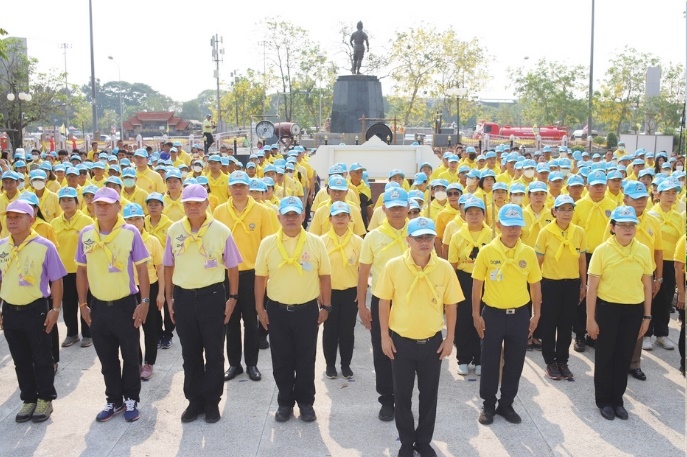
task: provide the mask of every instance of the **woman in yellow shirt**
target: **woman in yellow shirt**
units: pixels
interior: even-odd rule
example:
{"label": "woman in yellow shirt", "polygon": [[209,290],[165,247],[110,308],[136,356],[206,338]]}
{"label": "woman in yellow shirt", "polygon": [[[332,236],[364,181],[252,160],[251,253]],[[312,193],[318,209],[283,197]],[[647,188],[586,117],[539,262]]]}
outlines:
{"label": "woman in yellow shirt", "polygon": [[568,369],[569,349],[572,338],[572,330],[577,310],[586,293],[586,237],[582,228],[571,223],[575,205],[573,198],[568,195],[559,195],[554,202],[553,214],[556,219],[540,230],[535,247],[539,264],[542,268],[542,303],[541,316],[538,328],[542,343],[542,353],[546,366],[546,375],[552,380],[572,379],[574,374]]}
{"label": "woman in yellow shirt", "polygon": [[591,257],[588,273],[587,312],[587,333],[595,342],[594,380],[596,404],[605,420],[612,420],[616,417],[625,420],[629,417],[623,405],[623,396],[626,389],[630,365],[636,343],[647,331],[651,317],[653,263],[649,248],[635,239],[639,222],[634,207],[621,206],[612,211],[610,225],[612,236],[595,249]]}

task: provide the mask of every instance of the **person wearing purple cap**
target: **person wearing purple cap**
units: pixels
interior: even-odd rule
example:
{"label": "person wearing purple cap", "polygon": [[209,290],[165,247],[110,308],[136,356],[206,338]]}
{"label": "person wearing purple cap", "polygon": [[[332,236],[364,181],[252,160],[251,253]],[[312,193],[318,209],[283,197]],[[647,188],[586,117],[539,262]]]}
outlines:
{"label": "person wearing purple cap", "polygon": [[[228,227],[216,220],[208,211],[209,202],[206,189],[197,183],[184,188],[181,199],[184,207],[185,216],[169,228],[163,260],[167,303],[171,319],[175,324],[182,348],[184,375],[184,394],[189,403],[181,417],[181,422],[191,422],[196,420],[199,414],[204,413],[206,423],[214,423],[220,420],[219,404],[223,388],[224,347],[225,327],[229,320],[238,299],[239,277],[238,266],[243,260]],[[228,296],[223,283],[228,272],[229,282]]]}
{"label": "person wearing purple cap", "polygon": [[[42,422],[49,418],[53,410],[52,402],[57,395],[54,385],[54,372],[51,333],[58,319],[61,308],[63,288],[62,278],[67,274],[54,244],[39,235],[31,228],[35,218],[33,209],[27,201],[19,200],[7,205],[6,222],[9,236],[0,240],[0,297],[3,301],[0,322],[14,362],[23,406],[15,418],[16,422]],[[48,300],[52,297],[52,307]]]}
{"label": "person wearing purple cap", "polygon": [[[141,383],[138,358],[139,346],[139,327],[145,322],[150,302],[149,293],[150,286],[147,266],[150,256],[137,228],[125,223],[121,213],[120,196],[116,190],[106,187],[97,190],[93,201],[95,208],[95,223],[81,230],[76,253],[77,275],[77,289],[82,317],[91,328],[93,343],[100,361],[105,382],[106,406],[96,417],[97,422],[109,421],[115,415],[123,412],[126,422],[136,421],[140,417],[137,405],[140,400]],[[138,273],[139,284],[137,288],[134,276],[134,268]],[[140,305],[135,295],[140,292]],[[87,295],[90,288],[91,295],[90,303]],[[122,355],[121,362],[119,356],[120,351]]]}

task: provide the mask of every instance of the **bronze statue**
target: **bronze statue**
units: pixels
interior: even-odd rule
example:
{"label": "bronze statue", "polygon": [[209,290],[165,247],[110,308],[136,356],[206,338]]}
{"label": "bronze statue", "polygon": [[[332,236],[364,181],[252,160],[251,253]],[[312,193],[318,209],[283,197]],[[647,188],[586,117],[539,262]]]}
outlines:
{"label": "bronze statue", "polygon": [[367,34],[363,30],[363,24],[361,20],[357,24],[357,31],[352,34],[350,39],[350,43],[354,50],[352,66],[352,74],[360,74],[360,68],[365,52],[365,45],[367,45],[367,52],[369,52],[369,43]]}

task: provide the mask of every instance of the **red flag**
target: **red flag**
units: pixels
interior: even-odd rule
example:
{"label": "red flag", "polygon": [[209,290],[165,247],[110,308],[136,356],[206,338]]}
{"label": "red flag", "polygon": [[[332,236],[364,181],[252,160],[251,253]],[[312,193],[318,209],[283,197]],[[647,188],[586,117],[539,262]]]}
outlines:
{"label": "red flag", "polygon": [[54,138],[50,138],[50,152],[55,151],[55,145]]}

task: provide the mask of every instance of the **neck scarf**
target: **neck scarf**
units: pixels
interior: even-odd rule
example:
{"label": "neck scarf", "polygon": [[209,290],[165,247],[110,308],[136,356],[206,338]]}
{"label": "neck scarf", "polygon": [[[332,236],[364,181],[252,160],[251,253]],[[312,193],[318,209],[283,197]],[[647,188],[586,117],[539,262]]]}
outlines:
{"label": "neck scarf", "polygon": [[277,246],[282,258],[282,262],[277,266],[280,268],[287,264],[296,267],[302,276],[303,269],[299,261],[307,238],[305,230],[301,228],[297,244],[292,256],[289,256],[283,242],[284,233],[281,227],[276,234],[276,240]]}
{"label": "neck scarf", "polygon": [[[574,226],[570,223],[566,232],[562,231],[555,221],[552,221],[543,228],[551,233],[560,243],[554,257],[557,262],[559,260],[566,247],[567,247],[574,258],[579,258],[579,254],[572,242],[574,231]],[[565,233],[565,238],[562,234]]]}
{"label": "neck scarf", "polygon": [[604,197],[598,202],[594,202],[590,197],[589,200],[592,205],[592,207],[589,212],[586,219],[585,223],[585,227],[588,229],[590,226],[590,222],[595,213],[599,213],[603,218],[603,220],[607,222],[609,219],[605,212],[602,208],[602,205],[605,203],[606,197]]}
{"label": "neck scarf", "polygon": [[64,213],[60,217],[63,223],[62,227],[56,230],[55,229],[56,233],[60,233],[63,231],[68,231],[73,230],[77,231],[81,230],[77,227],[77,223],[81,217],[85,216],[80,210],[76,210],[75,214],[68,221]]}
{"label": "neck scarf", "polygon": [[343,240],[341,244],[338,243],[339,237],[336,233],[332,227],[327,233],[327,236],[331,239],[334,244],[334,248],[328,251],[329,256],[338,251],[339,251],[342,259],[342,265],[344,268],[347,264],[347,259],[345,253],[345,248],[348,244],[353,234],[349,227],[343,237]]}
{"label": "neck scarf", "polygon": [[[481,249],[488,241],[492,233],[488,226],[483,223],[482,230],[479,232],[470,232],[470,231],[466,222],[457,233],[466,241],[463,248],[463,252],[460,253],[460,259],[464,259],[466,260],[470,258],[470,254],[474,248]],[[471,234],[471,233],[479,233],[476,241]],[[470,260],[474,263],[474,260]]]}
{"label": "neck scarf", "polygon": [[192,244],[197,244],[200,255],[207,256],[203,243],[203,237],[214,220],[213,216],[206,212],[205,215],[205,220],[197,232],[193,232],[188,217],[185,217],[181,220],[184,228],[188,236],[184,239],[183,246],[183,251],[180,253],[186,252]]}
{"label": "neck scarf", "polygon": [[248,215],[255,204],[255,200],[251,197],[248,197],[248,202],[241,215],[238,215],[233,204],[233,199],[230,200],[226,206],[228,212],[230,216],[234,221],[234,223],[231,229],[235,233],[237,226],[241,226],[246,233],[250,233],[250,232],[244,222],[244,220]]}
{"label": "neck scarf", "polygon": [[624,262],[639,262],[643,270],[647,267],[644,259],[637,255],[640,242],[635,239],[634,238],[628,246],[621,246],[617,241],[616,236],[612,236],[605,242],[609,245],[620,255],[620,259],[610,263],[605,268],[611,269]]}
{"label": "neck scarf", "polygon": [[674,210],[670,210],[666,212],[662,210],[660,204],[656,204],[650,213],[652,215],[658,218],[663,224],[667,224],[674,230],[678,237],[679,237],[682,232],[681,228],[675,224],[673,218],[671,217]]}
{"label": "neck scarf", "polygon": [[[402,250],[407,250],[407,244],[405,238],[405,225],[401,230],[397,230],[392,227],[386,219],[385,219],[378,229],[381,232],[392,239],[392,242],[383,248],[381,252],[383,252],[391,247],[395,244],[399,244]],[[400,235],[397,235],[397,232],[400,232]]]}
{"label": "neck scarf", "polygon": [[[529,274],[527,268],[520,268],[518,265],[520,255],[526,246],[519,238],[514,248],[507,248],[502,242],[500,237],[493,242],[493,244],[500,256],[503,264],[502,271],[506,268],[510,268],[513,270],[526,277]],[[510,259],[507,255],[507,250],[514,249],[514,256]]]}
{"label": "neck scarf", "polygon": [[123,271],[123,263],[114,259],[111,251],[107,245],[112,242],[120,232],[125,222],[121,214],[118,214],[117,220],[110,233],[101,240],[101,236],[99,223],[97,219],[94,223],[94,228],[93,235],[95,243],[93,249],[102,248],[107,257],[110,266],[113,267],[119,271]]}
{"label": "neck scarf", "polygon": [[[3,277],[9,269],[12,264],[18,257],[20,252],[31,242],[39,236],[37,232],[31,229],[29,234],[23,242],[18,245],[18,246],[14,244],[13,238],[14,237],[10,236],[8,242],[11,249],[9,255],[9,259],[3,272]],[[17,265],[18,269],[20,273],[20,279],[23,281],[33,285],[34,281],[32,277],[27,275],[21,275],[21,266]]]}
{"label": "neck scarf", "polygon": [[420,269],[415,263],[410,253],[410,249],[407,249],[403,256],[403,261],[406,266],[414,276],[413,282],[412,282],[406,295],[406,301],[410,303],[414,291],[419,284],[420,281],[424,281],[427,285],[432,294],[434,301],[432,302],[439,304],[440,300],[435,288],[429,279],[429,275],[435,270],[437,265],[435,252],[432,251],[429,262],[424,269]]}

